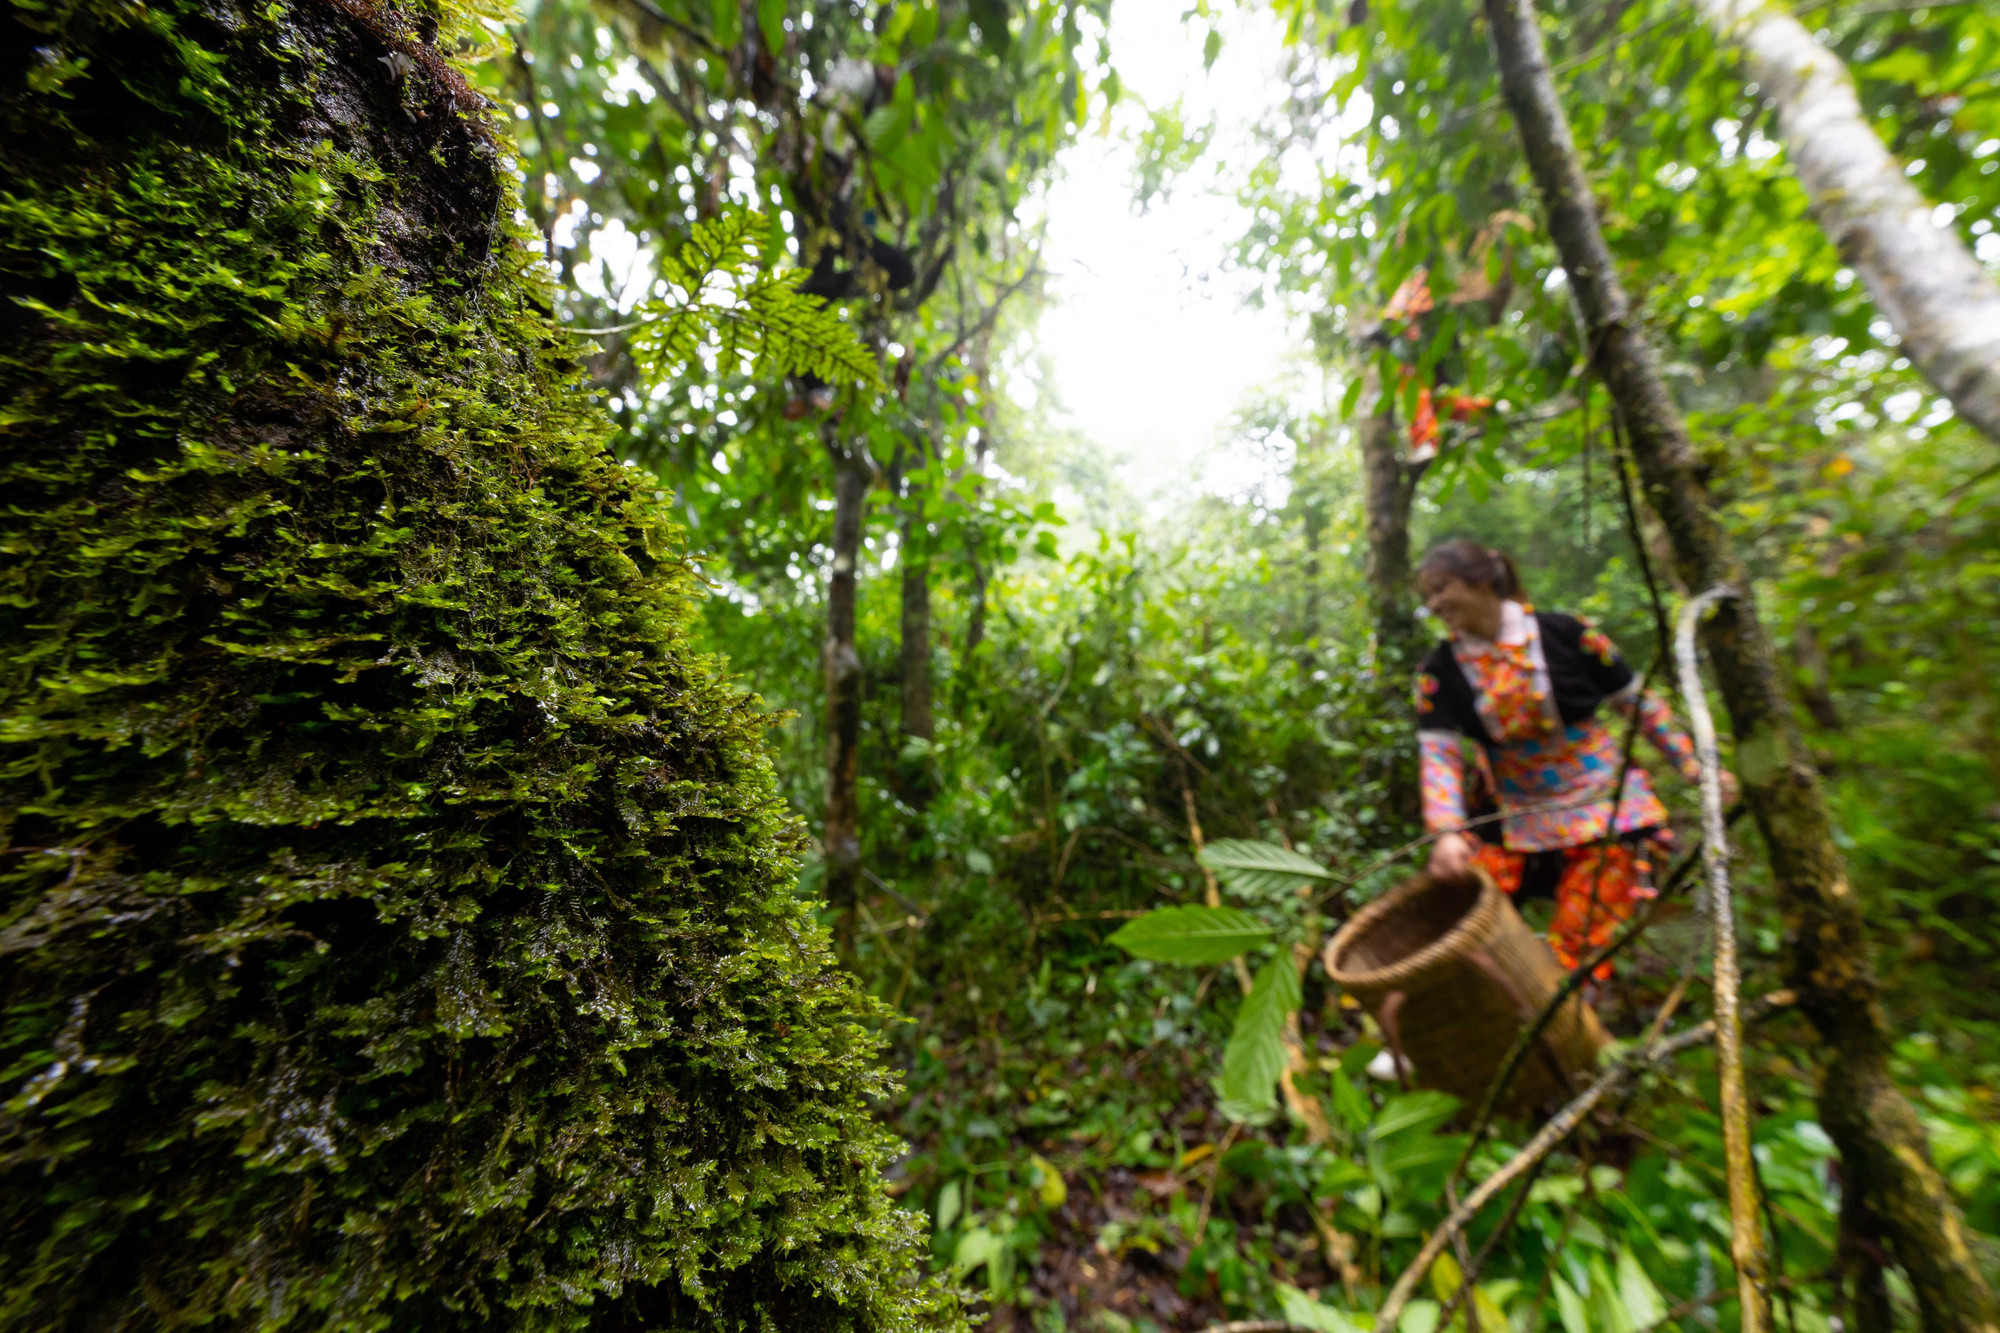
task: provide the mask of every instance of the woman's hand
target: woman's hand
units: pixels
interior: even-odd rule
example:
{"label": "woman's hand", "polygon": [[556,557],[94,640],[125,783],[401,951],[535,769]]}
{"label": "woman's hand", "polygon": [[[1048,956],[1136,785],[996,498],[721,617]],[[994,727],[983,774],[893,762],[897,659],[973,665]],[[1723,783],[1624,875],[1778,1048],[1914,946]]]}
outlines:
{"label": "woman's hand", "polygon": [[1470,839],[1464,833],[1453,832],[1440,835],[1432,844],[1428,869],[1431,876],[1436,879],[1450,881],[1464,880],[1470,876],[1475,862],[1474,848]]}

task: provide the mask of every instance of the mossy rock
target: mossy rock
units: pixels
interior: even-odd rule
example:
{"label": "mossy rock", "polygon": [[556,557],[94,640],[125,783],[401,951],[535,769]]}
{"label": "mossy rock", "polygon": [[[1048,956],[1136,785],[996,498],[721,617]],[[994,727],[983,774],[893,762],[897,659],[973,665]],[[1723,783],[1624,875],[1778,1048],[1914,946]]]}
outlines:
{"label": "mossy rock", "polygon": [[879,1172],[896,1147],[865,1106],[888,1088],[861,997],[792,888],[801,835],[777,799],[755,704],[686,644],[692,582],[649,480],[611,458],[519,226],[508,141],[439,49],[472,28],[466,16],[340,0],[15,0],[0,39],[0,967],[0,1325],[10,1329],[896,1329],[960,1324],[951,1302],[918,1278],[919,1224],[887,1200]]}

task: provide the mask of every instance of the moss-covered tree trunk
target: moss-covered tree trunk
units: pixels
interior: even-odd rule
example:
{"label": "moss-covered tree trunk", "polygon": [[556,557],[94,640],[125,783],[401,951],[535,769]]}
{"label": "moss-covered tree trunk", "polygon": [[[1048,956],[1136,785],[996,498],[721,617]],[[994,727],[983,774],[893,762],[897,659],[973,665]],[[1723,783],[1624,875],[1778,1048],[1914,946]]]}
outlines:
{"label": "moss-covered tree trunk", "polygon": [[508,141],[439,49],[479,29],[462,15],[341,0],[56,0],[0,19],[0,847],[0,1326],[13,1330],[109,1328],[903,1329],[941,1306],[914,1278],[915,1226],[884,1199],[877,1171],[892,1148],[862,1103],[885,1088],[854,992],[792,888],[802,835],[782,811],[751,704],[685,643],[689,580],[651,484],[607,455],[517,218]]}
{"label": "moss-covered tree trunk", "polygon": [[1788,977],[1822,1042],[1821,1120],[1841,1151],[1845,1188],[1861,1192],[1912,1283],[1927,1330],[1980,1333],[2000,1331],[2000,1307],[1980,1270],[1953,1197],[1929,1158],[1923,1128],[1888,1072],[1890,1036],[1882,1013],[1860,905],[1845,873],[1815,772],[1780,682],[1773,647],[1729,538],[1697,469],[1691,441],[1602,235],[1598,213],[1556,91],[1531,0],[1484,0],[1506,97],[1586,323],[1599,370],[1625,423],[1648,500],[1666,528],[1682,578],[1696,590],[1732,583],[1741,593],[1721,606],[1703,633],[1718,686],[1730,713],[1745,794],[1766,845],[1787,927]]}

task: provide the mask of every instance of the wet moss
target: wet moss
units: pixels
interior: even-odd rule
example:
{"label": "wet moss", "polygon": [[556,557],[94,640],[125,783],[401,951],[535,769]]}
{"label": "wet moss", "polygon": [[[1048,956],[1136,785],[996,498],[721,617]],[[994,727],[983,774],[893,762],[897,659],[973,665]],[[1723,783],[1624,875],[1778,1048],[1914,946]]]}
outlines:
{"label": "wet moss", "polygon": [[0,1324],[9,1327],[893,1329],[958,1321],[915,1276],[916,1226],[885,1199],[879,1170],[894,1148],[863,1104],[885,1088],[859,996],[791,889],[801,836],[777,799],[754,705],[685,642],[690,590],[676,532],[640,478],[608,455],[518,229],[506,142],[437,48],[466,16],[337,0],[252,5],[231,0],[15,0],[0,46],[0,1007]]}

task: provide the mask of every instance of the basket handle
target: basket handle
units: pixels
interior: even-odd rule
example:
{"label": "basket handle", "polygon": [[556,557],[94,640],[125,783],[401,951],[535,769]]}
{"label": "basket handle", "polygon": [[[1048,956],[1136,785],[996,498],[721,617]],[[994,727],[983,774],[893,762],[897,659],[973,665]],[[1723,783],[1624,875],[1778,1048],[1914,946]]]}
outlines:
{"label": "basket handle", "polygon": [[1389,1043],[1400,1091],[1409,1092],[1408,1070],[1412,1068],[1403,1051],[1400,1035],[1398,1014],[1407,997],[1403,990],[1394,990],[1385,995],[1378,1012],[1378,1020]]}
{"label": "basket handle", "polygon": [[[1524,1027],[1534,1022],[1539,1012],[1536,1006],[1530,1005],[1511,979],[1486,950],[1472,950],[1465,956],[1486,978],[1495,984],[1515,1009],[1519,1020]],[[1535,1045],[1560,1089],[1569,1087],[1569,1078],[1545,1028],[1536,1038]]]}

